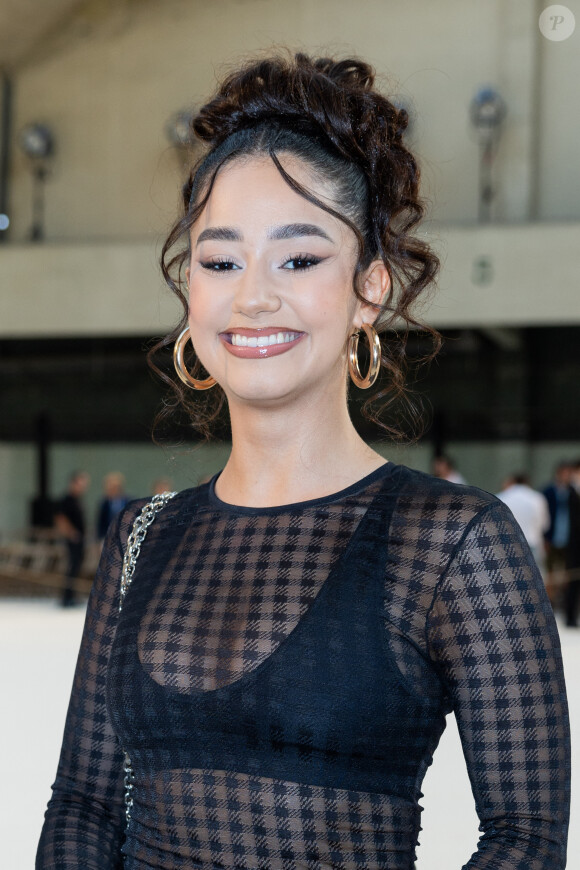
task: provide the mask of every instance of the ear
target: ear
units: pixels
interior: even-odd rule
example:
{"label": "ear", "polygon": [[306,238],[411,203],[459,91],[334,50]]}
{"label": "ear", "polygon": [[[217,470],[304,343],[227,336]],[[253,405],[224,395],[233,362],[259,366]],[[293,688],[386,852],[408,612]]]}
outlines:
{"label": "ear", "polygon": [[187,266],[185,272],[186,279],[188,290],[190,286],[190,277],[191,271],[190,266]]}
{"label": "ear", "polygon": [[358,328],[364,323],[374,323],[379,313],[378,306],[385,302],[391,289],[391,278],[388,269],[382,260],[375,260],[367,270],[362,283],[361,293],[367,303],[360,302],[354,320],[354,325]]}

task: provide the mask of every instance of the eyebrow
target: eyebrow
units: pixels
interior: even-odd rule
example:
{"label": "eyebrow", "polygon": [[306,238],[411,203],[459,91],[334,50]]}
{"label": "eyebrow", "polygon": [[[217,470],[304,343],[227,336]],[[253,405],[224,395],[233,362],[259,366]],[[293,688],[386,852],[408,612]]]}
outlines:
{"label": "eyebrow", "polygon": [[242,237],[241,232],[237,229],[229,227],[214,227],[203,230],[198,237],[196,244],[196,246],[206,240],[229,241],[242,241]]}
{"label": "eyebrow", "polygon": [[[287,240],[298,237],[307,236],[315,236],[320,237],[332,243],[333,241],[327,233],[320,227],[314,224],[302,223],[292,223],[273,227],[268,230],[268,239],[274,241]],[[236,227],[218,227],[208,228],[202,231],[197,239],[196,246],[206,240],[229,241],[239,242],[244,240],[241,231]]]}
{"label": "eyebrow", "polygon": [[322,228],[314,224],[302,223],[293,223],[270,228],[268,235],[269,240],[285,240],[303,236],[318,236],[332,243],[332,240]]}

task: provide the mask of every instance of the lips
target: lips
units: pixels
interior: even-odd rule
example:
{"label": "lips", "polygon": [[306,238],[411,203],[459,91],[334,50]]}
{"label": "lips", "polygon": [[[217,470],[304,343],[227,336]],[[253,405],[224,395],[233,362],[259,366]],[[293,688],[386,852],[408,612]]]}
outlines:
{"label": "lips", "polygon": [[232,355],[242,358],[260,359],[278,355],[286,352],[292,348],[304,337],[305,333],[289,329],[285,327],[266,327],[258,329],[239,328],[221,333],[219,337],[226,348]]}

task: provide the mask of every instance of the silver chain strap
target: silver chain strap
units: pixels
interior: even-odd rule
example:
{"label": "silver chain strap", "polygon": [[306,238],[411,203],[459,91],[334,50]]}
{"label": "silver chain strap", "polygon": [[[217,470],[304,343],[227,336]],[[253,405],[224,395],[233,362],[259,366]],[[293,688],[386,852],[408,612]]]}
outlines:
{"label": "silver chain strap", "polygon": [[[131,532],[128,537],[126,549],[124,555],[120,591],[119,611],[121,611],[128,589],[132,581],[138,557],[149,527],[154,520],[157,514],[178,493],[174,492],[166,492],[155,496],[144,506],[140,514],[135,518]],[[128,753],[124,750],[124,797],[126,825],[130,822],[133,803],[133,795],[135,778],[130,757]]]}

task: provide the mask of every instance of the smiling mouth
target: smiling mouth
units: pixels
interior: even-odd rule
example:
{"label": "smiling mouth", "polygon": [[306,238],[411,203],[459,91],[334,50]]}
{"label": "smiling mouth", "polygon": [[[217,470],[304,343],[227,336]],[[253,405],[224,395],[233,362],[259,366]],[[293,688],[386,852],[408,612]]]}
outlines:
{"label": "smiling mouth", "polygon": [[296,340],[302,333],[287,331],[280,331],[268,335],[250,336],[237,333],[225,333],[224,336],[232,345],[240,347],[264,347],[287,344]]}
{"label": "smiling mouth", "polygon": [[244,358],[265,358],[281,354],[293,348],[306,333],[272,327],[260,329],[238,329],[234,331],[220,333],[220,338],[228,351],[234,355]]}

